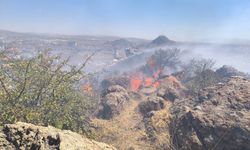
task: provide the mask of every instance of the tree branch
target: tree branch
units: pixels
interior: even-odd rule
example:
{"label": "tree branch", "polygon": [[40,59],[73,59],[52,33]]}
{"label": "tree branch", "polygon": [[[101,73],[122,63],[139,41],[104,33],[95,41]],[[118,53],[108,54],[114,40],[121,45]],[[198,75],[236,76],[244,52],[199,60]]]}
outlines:
{"label": "tree branch", "polygon": [[22,89],[19,94],[15,99],[16,100],[18,100],[22,95],[26,88],[27,80],[27,76],[30,64],[31,64],[32,60],[33,59],[29,60],[29,61],[26,67],[25,76],[23,85]]}
{"label": "tree branch", "polygon": [[1,85],[8,96],[10,99],[11,95],[7,89],[2,79],[0,77],[0,81]]}

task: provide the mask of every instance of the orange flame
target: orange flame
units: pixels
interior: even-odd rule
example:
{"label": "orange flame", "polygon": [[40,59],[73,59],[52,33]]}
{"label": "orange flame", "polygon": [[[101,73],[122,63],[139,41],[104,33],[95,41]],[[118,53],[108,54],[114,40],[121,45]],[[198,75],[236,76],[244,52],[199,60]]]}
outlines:
{"label": "orange flame", "polygon": [[133,75],[130,82],[131,90],[135,92],[138,91],[141,86],[143,81],[141,75],[140,74],[137,74]]}
{"label": "orange flame", "polygon": [[152,78],[150,77],[146,77],[145,80],[145,87],[150,87],[152,84]]}
{"label": "orange flame", "polygon": [[93,91],[93,88],[91,84],[87,84],[83,85],[82,89],[85,94],[91,95]]}
{"label": "orange flame", "polygon": [[158,88],[160,85],[160,81],[159,83],[158,81],[154,83],[153,86],[153,87]]}

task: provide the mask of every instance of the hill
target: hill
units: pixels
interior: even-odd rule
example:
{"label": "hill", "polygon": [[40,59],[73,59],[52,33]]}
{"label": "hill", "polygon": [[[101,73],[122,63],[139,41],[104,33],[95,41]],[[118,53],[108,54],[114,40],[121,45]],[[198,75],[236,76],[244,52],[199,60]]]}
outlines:
{"label": "hill", "polygon": [[150,45],[156,46],[160,46],[168,44],[171,44],[176,43],[165,36],[163,35],[161,35],[159,36],[153,40],[151,41]]}

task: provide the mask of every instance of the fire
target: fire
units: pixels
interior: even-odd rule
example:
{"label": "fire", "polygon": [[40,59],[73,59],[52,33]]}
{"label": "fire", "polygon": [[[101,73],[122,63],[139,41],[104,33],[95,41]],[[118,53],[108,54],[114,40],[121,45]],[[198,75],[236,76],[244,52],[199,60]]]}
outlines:
{"label": "fire", "polygon": [[158,88],[160,86],[160,82],[156,81],[153,85],[153,87]]}
{"label": "fire", "polygon": [[150,77],[146,77],[145,80],[145,87],[150,87],[152,84],[152,78]]}
{"label": "fire", "polygon": [[92,85],[87,83],[88,84],[84,84],[82,88],[84,93],[90,95],[92,95],[93,91],[93,89]]}
{"label": "fire", "polygon": [[134,75],[133,75],[130,82],[131,88],[131,90],[135,92],[138,91],[141,86],[143,82],[142,76],[140,74],[136,74]]}
{"label": "fire", "polygon": [[137,92],[142,86],[145,87],[151,87],[158,88],[160,85],[160,81],[158,81],[162,73],[163,73],[164,67],[159,64],[156,59],[155,57],[151,57],[147,60],[147,64],[141,68],[137,70],[139,72],[137,72],[133,75],[132,76],[130,80],[131,90]]}
{"label": "fire", "polygon": [[140,87],[144,86],[145,87],[153,87],[158,88],[160,86],[160,82],[155,79],[152,77],[146,77],[144,78],[142,74],[136,73],[138,74],[136,74],[132,76],[130,81],[131,89],[132,91],[137,92],[140,88]]}

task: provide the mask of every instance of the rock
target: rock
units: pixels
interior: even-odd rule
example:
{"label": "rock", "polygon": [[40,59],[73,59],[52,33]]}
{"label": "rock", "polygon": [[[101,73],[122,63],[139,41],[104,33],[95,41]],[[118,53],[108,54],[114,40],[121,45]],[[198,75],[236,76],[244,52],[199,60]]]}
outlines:
{"label": "rock", "polygon": [[165,99],[173,102],[174,101],[179,98],[180,98],[180,94],[179,91],[173,88],[169,88],[171,87],[167,88],[162,88],[157,92],[157,96],[159,96]]}
{"label": "rock", "polygon": [[177,149],[190,149],[197,150],[210,149],[225,150],[223,149],[231,150],[235,150],[240,149],[249,150],[250,148],[250,86],[250,81],[245,79],[241,77],[233,77],[227,82],[223,84],[219,84],[215,86],[207,88],[199,92],[198,96],[191,101],[187,99],[182,101],[183,102],[174,103],[171,109],[172,115],[175,116],[172,122],[171,127],[172,132],[173,142]]}
{"label": "rock", "polygon": [[15,146],[6,139],[6,135],[4,133],[0,132],[0,149],[7,150],[15,149]]}
{"label": "rock", "polygon": [[103,91],[104,90],[110,87],[110,86],[119,85],[124,88],[127,89],[130,87],[130,78],[128,76],[122,75],[121,76],[117,76],[104,79],[101,83],[101,87]]}
{"label": "rock", "polygon": [[143,116],[151,115],[150,114],[151,111],[156,111],[164,108],[164,100],[162,98],[158,97],[151,97],[146,101],[142,101],[138,106],[139,110]]}
{"label": "rock", "polygon": [[161,84],[160,87],[160,88],[157,93],[157,96],[161,97],[166,100],[172,101],[172,102],[176,100],[176,99],[180,99],[180,98],[185,96],[185,93],[186,89],[176,77],[172,76],[168,76],[159,80]]}
{"label": "rock", "polygon": [[[48,127],[36,126],[35,125],[26,123],[19,122],[15,124],[8,124],[4,126],[3,133],[0,134],[4,135],[5,136],[0,136],[0,149],[18,149],[23,150],[27,149],[38,150],[48,150],[46,149],[55,150],[78,150],[82,149],[87,150],[115,150],[115,148],[106,144],[92,140],[86,138],[76,133],[72,132],[68,130],[62,130],[49,126]],[[1,141],[4,141],[8,143],[4,145],[3,146]]]}
{"label": "rock", "polygon": [[119,115],[122,110],[123,112],[124,105],[128,102],[129,98],[128,92],[122,87],[118,85],[113,85],[115,86],[111,86],[103,92],[100,107],[97,115],[99,118],[106,119],[110,119],[114,117],[115,116]]}

